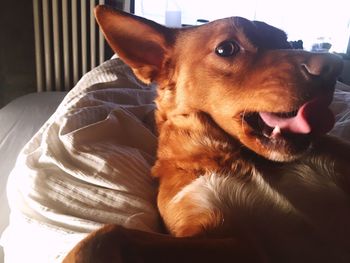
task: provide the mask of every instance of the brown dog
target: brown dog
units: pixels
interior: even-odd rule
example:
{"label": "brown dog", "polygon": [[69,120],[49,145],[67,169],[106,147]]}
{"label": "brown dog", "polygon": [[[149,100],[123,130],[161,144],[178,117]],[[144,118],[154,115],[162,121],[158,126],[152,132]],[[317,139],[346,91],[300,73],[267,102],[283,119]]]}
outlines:
{"label": "brown dog", "polygon": [[158,86],[156,121],[159,134],[159,142],[157,160],[152,172],[159,180],[158,207],[167,229],[174,237],[145,233],[114,226],[108,226],[92,234],[78,245],[68,256],[65,262],[293,262],[350,262],[350,155],[350,145],[324,134],[334,126],[334,118],[328,107],[332,99],[336,78],[341,71],[342,63],[336,56],[329,54],[317,54],[289,49],[285,33],[264,23],[250,21],[237,17],[218,20],[202,26],[179,29],[170,29],[150,21],[99,5],[96,9],[96,17],[110,45],[144,83],[156,82]]}

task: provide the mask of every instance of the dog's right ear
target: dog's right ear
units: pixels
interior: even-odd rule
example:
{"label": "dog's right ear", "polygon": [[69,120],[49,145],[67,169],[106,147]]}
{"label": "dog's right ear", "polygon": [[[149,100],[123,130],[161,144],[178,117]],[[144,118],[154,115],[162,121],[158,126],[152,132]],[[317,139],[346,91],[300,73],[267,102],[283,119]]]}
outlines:
{"label": "dog's right ear", "polygon": [[170,44],[173,40],[173,30],[149,20],[107,7],[108,6],[100,5],[95,8],[95,16],[99,25],[103,32],[107,41],[113,50],[126,63],[132,68],[137,77],[146,83],[156,80],[161,71],[164,64],[169,56],[170,48]]}

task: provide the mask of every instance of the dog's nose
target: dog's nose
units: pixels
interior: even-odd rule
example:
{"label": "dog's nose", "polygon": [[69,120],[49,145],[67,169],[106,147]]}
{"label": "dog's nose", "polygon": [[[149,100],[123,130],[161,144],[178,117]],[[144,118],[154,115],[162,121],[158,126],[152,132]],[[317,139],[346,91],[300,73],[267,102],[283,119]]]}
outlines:
{"label": "dog's nose", "polygon": [[343,65],[341,58],[335,55],[327,53],[312,53],[312,54],[306,62],[302,63],[302,65],[308,74],[318,77],[325,80],[330,80],[336,78],[341,73]]}

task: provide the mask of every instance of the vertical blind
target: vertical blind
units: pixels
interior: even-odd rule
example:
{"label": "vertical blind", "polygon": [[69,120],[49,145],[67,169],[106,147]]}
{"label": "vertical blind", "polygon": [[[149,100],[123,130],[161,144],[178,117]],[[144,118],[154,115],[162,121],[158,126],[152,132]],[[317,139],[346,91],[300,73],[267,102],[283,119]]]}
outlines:
{"label": "vertical blind", "polygon": [[117,8],[123,8],[128,12],[131,0],[33,0],[33,9],[35,42],[37,91],[52,91],[69,90],[75,85],[82,75],[104,61],[109,57],[111,52],[104,40],[104,38],[96,23],[93,10],[96,5],[106,3]]}

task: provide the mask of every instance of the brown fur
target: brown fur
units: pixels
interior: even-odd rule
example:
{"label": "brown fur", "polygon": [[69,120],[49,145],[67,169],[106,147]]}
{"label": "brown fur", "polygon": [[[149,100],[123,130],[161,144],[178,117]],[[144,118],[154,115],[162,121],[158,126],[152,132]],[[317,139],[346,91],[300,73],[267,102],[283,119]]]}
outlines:
{"label": "brown fur", "polygon": [[[193,262],[194,258],[204,262],[264,261],[285,262],[290,255],[292,260],[325,262],[337,255],[335,262],[346,262],[350,257],[347,246],[350,234],[350,220],[349,144],[325,135],[311,134],[278,140],[261,139],[245,118],[251,113],[262,112],[286,113],[297,110],[306,102],[325,94],[331,98],[335,81],[342,68],[341,60],[332,55],[290,50],[284,32],[260,22],[253,22],[240,18],[229,18],[215,21],[203,26],[184,29],[170,29],[150,21],[104,7],[99,5],[96,10],[97,19],[110,45],[144,83],[157,82],[158,90],[156,119],[159,136],[157,159],[151,173],[159,179],[158,207],[168,232],[177,237],[194,237],[189,239],[160,236],[123,229],[119,227],[106,228],[91,235],[71,252],[66,262],[89,262],[77,260],[79,254],[88,255],[94,249],[86,245],[109,233],[116,233],[112,243],[107,243],[108,251],[115,248],[119,257],[123,249],[136,249],[147,262],[160,262],[165,253],[176,262]],[[214,52],[216,47],[225,40],[233,40],[239,44],[241,50],[233,56],[221,57]],[[119,231],[126,232],[134,241],[125,241]],[[215,259],[208,257],[207,251],[217,251]],[[246,247],[238,244],[246,244],[253,258],[246,257]],[[109,262],[100,260],[89,255],[91,262]],[[216,190],[207,189],[211,179]],[[233,198],[232,194],[240,191],[242,195]],[[321,235],[325,243],[318,243]],[[291,254],[295,245],[295,258]],[[178,244],[183,244],[180,253]],[[114,262],[125,262],[120,258]],[[331,249],[323,252],[321,248]]]}

